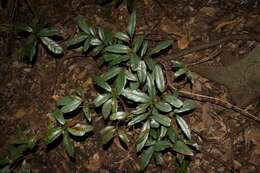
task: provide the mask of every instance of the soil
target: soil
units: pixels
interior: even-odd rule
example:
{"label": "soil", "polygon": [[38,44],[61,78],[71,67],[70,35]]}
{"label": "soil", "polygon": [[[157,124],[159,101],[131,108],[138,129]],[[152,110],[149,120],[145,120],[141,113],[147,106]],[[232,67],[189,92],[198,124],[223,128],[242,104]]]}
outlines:
{"label": "soil", "polygon": [[[17,127],[23,128],[26,135],[39,134],[46,130],[51,120],[51,113],[55,106],[53,98],[70,94],[77,85],[82,86],[90,99],[96,95],[95,90],[91,84],[91,79],[100,72],[96,58],[88,56],[83,56],[77,52],[69,51],[61,57],[53,57],[40,46],[38,52],[36,61],[33,65],[25,63],[21,56],[21,48],[24,43],[23,38],[14,34],[13,27],[18,23],[30,23],[33,16],[26,2],[21,0],[7,1],[2,0],[0,10],[0,94],[0,108],[1,112],[0,119],[0,155],[6,153],[9,140],[15,136]],[[202,44],[209,43],[213,40],[218,40],[233,34],[260,34],[260,2],[256,0],[234,0],[230,1],[218,0],[186,0],[180,1],[168,0],[135,0],[135,6],[137,13],[137,34],[145,34],[147,39],[151,41],[151,45],[168,38],[175,39],[174,47],[163,56],[173,56],[177,52]],[[197,142],[202,146],[200,151],[193,157],[188,172],[193,173],[224,173],[228,172],[251,173],[260,172],[260,128],[259,123],[246,118],[240,114],[208,102],[197,102],[198,108],[192,113],[184,117],[192,130]],[[76,160],[69,159],[61,144],[51,150],[36,152],[28,161],[31,165],[33,172],[47,172],[52,173],[63,172],[97,172],[101,173],[134,172],[138,169],[138,161],[141,157],[132,150],[125,150],[119,147],[115,142],[108,148],[102,146],[99,132],[104,126],[104,121],[95,115],[93,120],[95,124],[95,134],[90,135],[85,142],[75,142],[76,150]],[[93,0],[32,0],[32,4],[36,7],[40,14],[45,16],[51,26],[57,27],[61,32],[64,40],[75,34],[78,28],[72,19],[78,15],[84,16],[91,24],[113,30],[126,31],[129,13],[124,3],[115,9],[109,14],[110,6],[100,6]],[[253,39],[249,40],[237,39],[221,43],[212,47],[180,56],[175,60],[180,60],[189,66],[202,60],[206,60],[202,65],[221,66],[232,64],[243,58],[256,47],[257,41]],[[230,92],[226,87],[197,74],[192,88],[182,83],[180,85],[190,91],[196,93],[230,101]],[[171,153],[165,153],[163,166],[159,167],[152,161],[145,172],[153,173],[161,172],[166,173],[175,172],[176,168],[175,161]],[[242,107],[260,118],[260,101],[254,99]]]}

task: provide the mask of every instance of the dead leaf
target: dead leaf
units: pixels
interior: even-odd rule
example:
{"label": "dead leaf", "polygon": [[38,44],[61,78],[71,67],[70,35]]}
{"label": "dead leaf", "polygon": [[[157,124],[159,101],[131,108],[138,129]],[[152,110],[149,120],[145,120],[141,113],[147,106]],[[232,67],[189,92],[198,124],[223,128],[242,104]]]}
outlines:
{"label": "dead leaf", "polygon": [[169,34],[173,35],[174,38],[174,35],[176,39],[179,39],[185,36],[183,33],[183,29],[179,26],[178,25],[177,23],[166,17],[164,17],[161,22],[160,27],[161,30]]}
{"label": "dead leaf", "polygon": [[236,25],[242,20],[238,19],[233,20],[223,21],[217,22],[216,26],[217,25],[214,30],[214,31],[218,31],[223,28],[228,26],[229,25]]}
{"label": "dead leaf", "polygon": [[185,36],[183,37],[177,41],[177,45],[179,49],[183,49],[187,48],[190,42],[190,38],[189,40],[188,36]]}
{"label": "dead leaf", "polygon": [[25,116],[26,115],[26,111],[22,108],[20,108],[15,114],[16,119],[17,118],[21,118]]}
{"label": "dead leaf", "polygon": [[83,84],[83,86],[82,84],[83,89],[87,90],[93,87],[93,82],[92,78],[88,78]]}
{"label": "dead leaf", "polygon": [[101,157],[100,159],[100,155],[98,152],[96,153],[91,157],[89,158],[88,163],[86,166],[87,169],[93,172],[97,172],[97,170],[101,167],[102,161]]}
{"label": "dead leaf", "polygon": [[200,9],[200,13],[201,12],[207,15],[207,16],[214,17],[216,15],[216,11],[218,11],[213,7],[204,7]]}

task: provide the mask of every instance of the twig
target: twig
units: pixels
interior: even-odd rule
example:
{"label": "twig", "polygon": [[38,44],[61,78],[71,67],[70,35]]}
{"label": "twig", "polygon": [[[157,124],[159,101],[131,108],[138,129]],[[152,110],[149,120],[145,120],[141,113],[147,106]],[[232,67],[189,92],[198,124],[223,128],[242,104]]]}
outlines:
{"label": "twig", "polygon": [[260,123],[260,119],[254,115],[245,110],[240,108],[241,107],[236,106],[229,102],[218,98],[212,97],[205,95],[198,94],[194,93],[184,90],[178,90],[173,84],[171,79],[172,79],[171,75],[169,72],[169,66],[167,62],[160,60],[160,62],[164,67],[166,75],[167,86],[173,91],[178,91],[179,95],[183,97],[188,98],[202,102],[207,102],[224,107],[225,108],[230,109],[249,119],[253,120],[259,123]]}

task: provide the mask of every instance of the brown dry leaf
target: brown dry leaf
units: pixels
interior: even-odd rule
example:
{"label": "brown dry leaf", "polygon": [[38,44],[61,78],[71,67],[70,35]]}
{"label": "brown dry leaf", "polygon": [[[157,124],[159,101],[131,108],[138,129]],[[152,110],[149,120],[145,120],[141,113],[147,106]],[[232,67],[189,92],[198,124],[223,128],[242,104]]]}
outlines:
{"label": "brown dry leaf", "polygon": [[223,28],[229,25],[236,25],[242,20],[236,19],[235,20],[221,21],[216,24],[217,25],[214,30],[214,31],[218,31]]}
{"label": "brown dry leaf", "polygon": [[204,7],[200,9],[200,13],[201,12],[207,15],[207,16],[214,17],[217,11],[214,7]]}
{"label": "brown dry leaf", "polygon": [[98,152],[96,153],[91,157],[90,157],[87,165],[86,166],[87,169],[93,172],[97,172],[97,170],[101,167],[102,161],[101,157],[100,159],[100,155]]}
{"label": "brown dry leaf", "polygon": [[179,38],[181,38],[185,36],[183,33],[183,29],[179,26],[178,25],[177,23],[166,17],[165,17],[161,20],[160,29],[163,31],[174,36],[178,39]]}
{"label": "brown dry leaf", "polygon": [[61,97],[58,95],[54,95],[50,97],[55,101],[56,101]]}
{"label": "brown dry leaf", "polygon": [[20,108],[15,114],[16,119],[17,118],[21,118],[25,116],[26,115],[26,111],[22,108]]}
{"label": "brown dry leaf", "polygon": [[83,84],[83,86],[82,84],[83,89],[87,90],[93,87],[93,82],[92,78],[88,78]]}
{"label": "brown dry leaf", "polygon": [[179,49],[183,49],[187,48],[190,42],[190,38],[189,40],[188,36],[185,36],[183,37],[177,41],[177,45]]}

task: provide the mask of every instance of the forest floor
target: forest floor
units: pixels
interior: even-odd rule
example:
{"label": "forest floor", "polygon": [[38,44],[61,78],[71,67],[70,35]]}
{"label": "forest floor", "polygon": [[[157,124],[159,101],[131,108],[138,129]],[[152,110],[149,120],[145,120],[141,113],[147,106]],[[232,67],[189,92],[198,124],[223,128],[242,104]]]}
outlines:
{"label": "forest floor", "polygon": [[[37,134],[47,129],[55,104],[53,99],[57,96],[64,96],[72,92],[78,84],[88,91],[90,97],[96,95],[90,81],[99,71],[96,61],[93,57],[83,56],[79,53],[71,51],[62,57],[54,58],[39,46],[36,63],[32,66],[23,61],[21,54],[21,49],[24,40],[8,30],[1,29],[5,26],[22,22],[30,23],[32,15],[25,1],[19,1],[14,14],[10,17],[7,7],[1,7],[0,13],[2,17],[0,21],[0,97],[0,155],[6,152],[9,140],[15,136],[18,127],[24,130],[25,134]],[[172,49],[163,56],[170,56],[183,50],[203,44],[209,44],[214,40],[219,40],[234,34],[256,33],[260,34],[260,5],[253,1],[189,0],[178,1],[156,0],[140,0],[135,3],[137,14],[137,29],[136,34],[144,34],[148,40],[154,43],[171,37],[175,41]],[[233,111],[209,102],[197,102],[198,108],[192,113],[185,117],[197,141],[201,146],[201,150],[192,159],[188,172],[193,173],[255,173],[260,172],[260,124]],[[99,130],[104,126],[104,122],[96,115],[93,121],[98,124],[95,128],[96,133],[82,143],[75,142],[77,156],[75,160],[71,162],[61,144],[52,150],[35,153],[29,162],[34,173],[81,172],[117,173],[122,172],[128,173],[136,172],[138,160],[141,158],[135,152],[124,150],[114,143],[108,148],[101,147]],[[31,2],[47,20],[51,26],[57,27],[65,40],[76,33],[77,28],[73,18],[78,15],[84,16],[91,24],[115,31],[126,31],[129,15],[125,3],[109,12],[110,7],[97,5],[94,0],[35,0]],[[257,41],[236,39],[220,43],[214,46],[177,57],[175,59],[191,66],[202,60],[206,60],[203,65],[221,66],[228,65],[244,57],[257,45]],[[226,87],[197,74],[194,85],[190,87],[182,83],[178,84],[191,92],[209,96],[232,102],[230,92]],[[164,164],[159,167],[152,162],[144,172],[155,173],[161,172],[166,173],[174,172],[175,164],[170,153],[165,153]],[[256,116],[260,117],[260,102],[256,100],[250,100],[243,108]]]}

